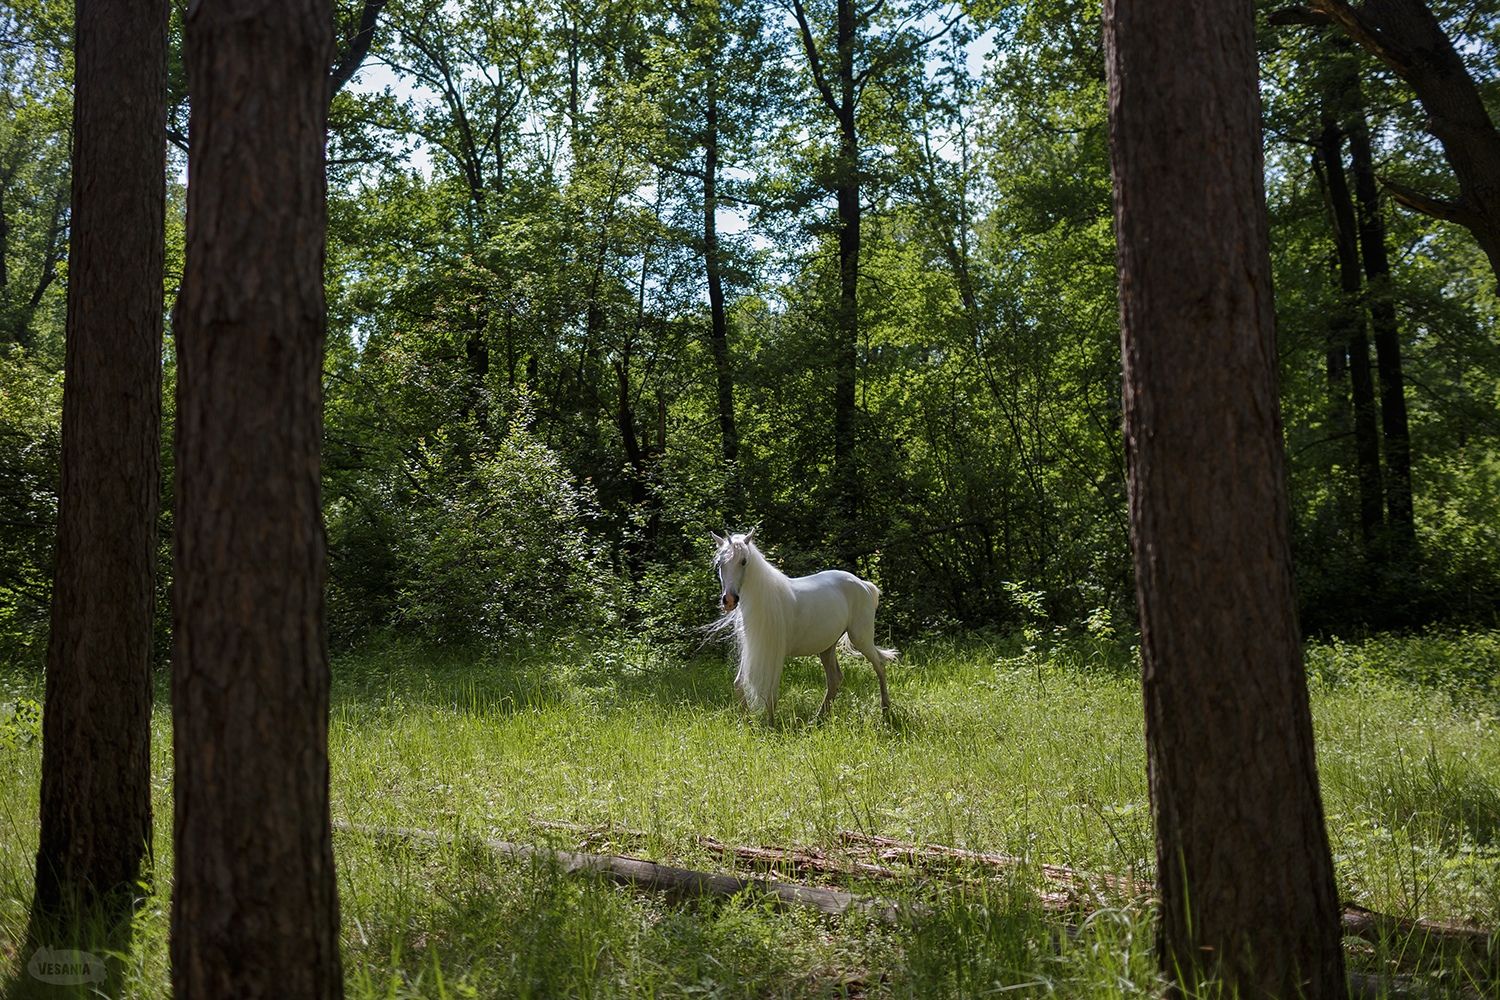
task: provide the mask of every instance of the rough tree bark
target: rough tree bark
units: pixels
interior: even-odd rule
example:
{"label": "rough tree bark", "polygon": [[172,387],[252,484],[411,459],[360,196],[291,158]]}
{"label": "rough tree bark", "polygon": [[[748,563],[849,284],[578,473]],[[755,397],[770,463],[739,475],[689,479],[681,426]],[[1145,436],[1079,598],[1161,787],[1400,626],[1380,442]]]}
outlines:
{"label": "rough tree bark", "polygon": [[332,19],[327,0],[221,0],[188,8],[185,51],[192,102],[186,268],[175,323],[178,351],[177,509],[173,699],[176,769],[175,858],[171,953],[176,997],[323,998],[342,995],[328,788],[328,672],[324,618],[325,545],[320,509],[321,372],[326,322],[323,283],[326,206],[324,145]]}
{"label": "rough tree bark", "polygon": [[1460,194],[1456,201],[1447,201],[1388,182],[1387,187],[1398,201],[1410,208],[1469,228],[1485,252],[1495,273],[1500,277],[1500,133],[1494,126],[1476,84],[1433,12],[1420,0],[1368,0],[1356,6],[1343,0],[1311,0],[1309,10],[1336,23],[1358,44],[1384,62],[1411,87],[1428,115],[1428,131],[1439,141],[1458,182]]}
{"label": "rough tree bark", "polygon": [[1312,728],[1292,587],[1264,199],[1253,6],[1246,0],[1183,6],[1167,0],[1106,0],[1104,15],[1122,326],[1125,425],[1133,547],[1141,621],[1149,782],[1156,825],[1161,904],[1159,959],[1172,980],[1213,974],[1242,997],[1342,997],[1345,991],[1337,898],[1316,773]]}
{"label": "rough tree bark", "polygon": [[150,760],[151,664],[158,514],[165,187],[166,7],[158,0],[93,0],[76,8],[71,244],[69,258],[59,526],[46,680],[43,763],[35,904],[38,914],[69,919],[92,912],[115,918],[128,914],[151,844]]}
{"label": "rough tree bark", "polygon": [[839,502],[846,526],[854,524],[859,517],[862,500],[862,485],[857,463],[857,354],[859,335],[858,291],[861,238],[861,188],[853,57],[856,40],[854,0],[838,0],[836,45],[839,56],[837,68],[839,141],[836,171],[836,201],[838,218],[839,298],[835,324],[834,365],[834,473],[840,489]]}
{"label": "rough tree bark", "polygon": [[1358,485],[1361,537],[1367,548],[1375,543],[1383,533],[1384,496],[1380,463],[1380,445],[1374,383],[1364,309],[1361,300],[1362,287],[1356,218],[1343,163],[1343,134],[1331,115],[1325,113],[1317,149],[1323,164],[1337,256],[1337,267],[1341,297],[1337,312],[1330,318],[1335,340],[1345,345],[1352,394],[1356,476]]}

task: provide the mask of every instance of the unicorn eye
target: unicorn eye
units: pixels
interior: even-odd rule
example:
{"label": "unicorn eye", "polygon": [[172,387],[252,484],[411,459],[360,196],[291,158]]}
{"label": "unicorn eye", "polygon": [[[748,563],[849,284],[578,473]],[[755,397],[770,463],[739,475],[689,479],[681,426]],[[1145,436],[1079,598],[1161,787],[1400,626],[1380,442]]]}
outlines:
{"label": "unicorn eye", "polygon": [[742,567],[746,565],[747,561],[746,557],[740,560],[740,564]]}

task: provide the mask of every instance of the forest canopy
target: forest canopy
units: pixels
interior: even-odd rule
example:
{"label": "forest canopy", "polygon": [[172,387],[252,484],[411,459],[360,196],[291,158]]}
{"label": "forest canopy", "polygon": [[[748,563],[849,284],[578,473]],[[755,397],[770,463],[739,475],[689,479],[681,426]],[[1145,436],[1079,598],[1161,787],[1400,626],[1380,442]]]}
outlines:
{"label": "forest canopy", "polygon": [[[549,631],[627,625],[679,642],[714,613],[707,530],[752,526],[789,573],[842,565],[879,582],[893,627],[1045,627],[1134,616],[1120,419],[1120,355],[1100,11],[1094,2],[993,3],[637,0],[392,0],[379,6],[367,58],[330,106],[323,500],[330,552],[329,628],[341,645],[393,630],[438,642],[505,641]],[[1441,209],[1466,197],[1415,84],[1353,42],[1325,5],[1303,10],[1276,3],[1259,11],[1265,165],[1297,586],[1304,628],[1320,634],[1494,621],[1500,594],[1500,365],[1495,273],[1474,228]],[[68,221],[72,6],[56,0],[17,0],[0,18],[0,528],[0,650],[36,662],[45,639],[57,490]],[[186,111],[178,8],[173,14],[166,288],[169,310],[182,275]],[[1496,105],[1496,10],[1481,3],[1433,7],[1486,109]],[[163,447],[162,588],[170,587],[172,449]],[[346,53],[371,5],[341,4],[336,32]],[[168,320],[164,440],[171,441],[174,366]]]}

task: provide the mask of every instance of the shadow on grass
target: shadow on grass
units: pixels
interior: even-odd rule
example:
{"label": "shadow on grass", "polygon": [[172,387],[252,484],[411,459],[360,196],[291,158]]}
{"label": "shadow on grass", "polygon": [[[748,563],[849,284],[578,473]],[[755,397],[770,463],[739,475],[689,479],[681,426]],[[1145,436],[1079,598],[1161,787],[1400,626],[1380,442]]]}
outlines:
{"label": "shadow on grass", "polygon": [[[337,657],[333,664],[333,706],[377,713],[405,711],[418,707],[481,716],[501,716],[584,698],[609,710],[628,711],[637,706],[715,711],[737,710],[732,667],[721,651],[711,650],[684,657],[642,645],[627,646],[603,640],[597,647],[563,643],[499,652],[468,648],[440,648],[395,644]],[[774,730],[800,730],[811,724],[824,695],[823,671],[815,658],[802,657],[787,662]],[[846,663],[844,687],[835,706],[835,716],[867,710],[877,715],[875,676],[861,658]],[[897,708],[891,719],[893,732],[912,731],[918,717]],[[744,712],[747,723],[758,717]]]}

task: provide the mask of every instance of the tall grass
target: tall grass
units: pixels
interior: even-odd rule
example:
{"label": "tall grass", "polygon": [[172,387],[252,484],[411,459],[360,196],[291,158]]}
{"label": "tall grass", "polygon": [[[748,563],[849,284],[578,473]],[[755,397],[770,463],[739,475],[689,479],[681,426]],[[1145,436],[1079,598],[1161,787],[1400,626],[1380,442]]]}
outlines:
{"label": "tall grass", "polygon": [[[815,846],[837,856],[844,830],[996,851],[1088,870],[1151,878],[1153,862],[1138,684],[1128,646],[1085,639],[1046,643],[972,637],[915,643],[892,671],[893,720],[882,721],[873,672],[858,658],[845,664],[847,685],[825,724],[810,722],[822,694],[822,670],[813,660],[789,666],[778,724],[768,728],[733,709],[727,662],[714,655],[685,661],[640,644],[566,645],[496,654],[387,645],[337,660],[330,742],[334,817],[359,826],[418,826],[451,833],[574,846],[572,836],[538,820],[608,829],[589,845],[717,871],[728,863],[701,841]],[[557,874],[542,864],[501,861],[465,840],[426,846],[342,831],[336,838],[349,994],[368,997],[565,996],[1149,996],[1157,989],[1149,912],[1111,903],[1069,933],[1036,906],[1037,867],[956,886],[931,872],[852,888],[921,904],[903,926],[776,911],[755,897],[683,905]],[[1309,660],[1323,787],[1341,892],[1350,901],[1395,914],[1500,925],[1500,699],[1483,675],[1498,643],[1489,635],[1312,648]],[[40,752],[35,740],[0,745],[0,959],[18,971],[30,893]],[[125,996],[166,996],[166,891],[170,870],[169,712],[156,711],[157,893],[147,897],[124,968]],[[1355,965],[1380,971],[1402,943],[1354,950]],[[1464,976],[1437,969],[1430,980],[1462,996]],[[35,695],[35,679],[7,677],[8,697]]]}

